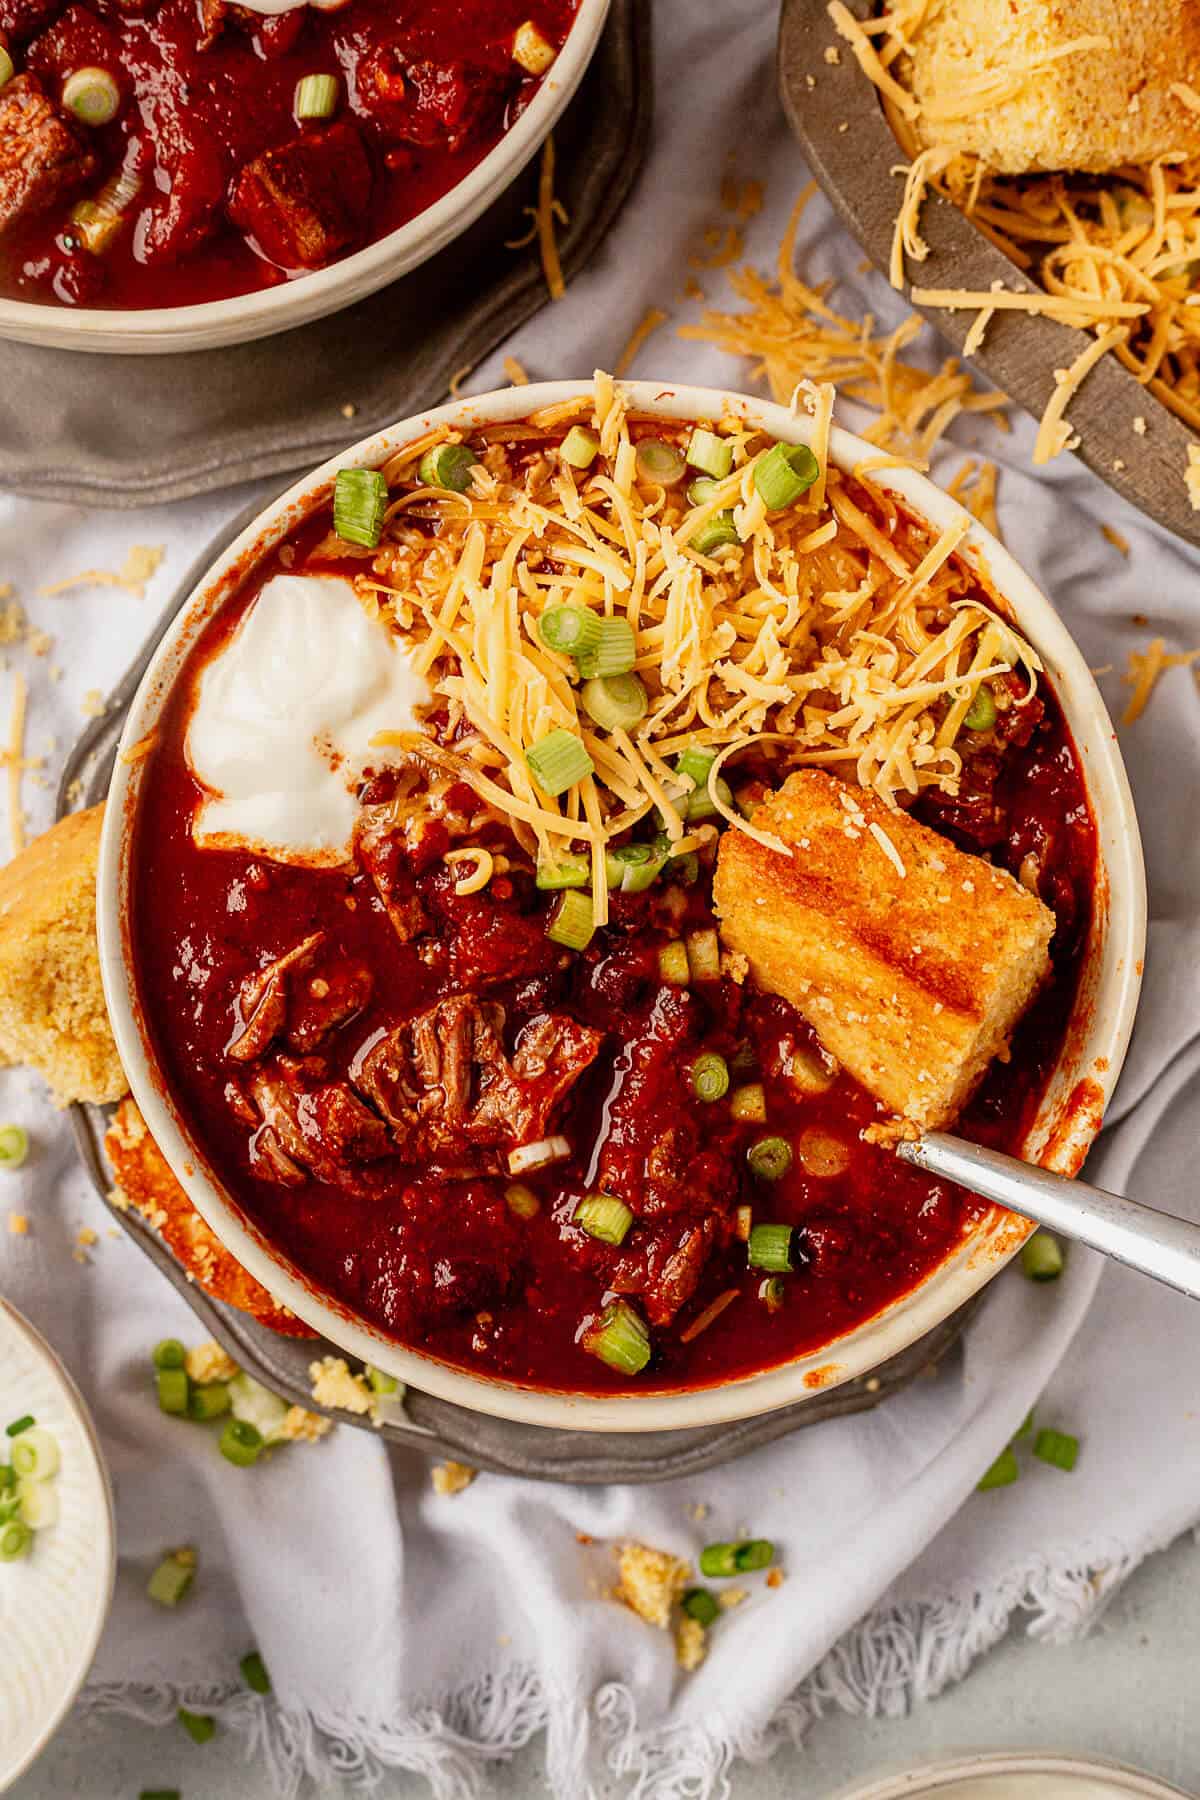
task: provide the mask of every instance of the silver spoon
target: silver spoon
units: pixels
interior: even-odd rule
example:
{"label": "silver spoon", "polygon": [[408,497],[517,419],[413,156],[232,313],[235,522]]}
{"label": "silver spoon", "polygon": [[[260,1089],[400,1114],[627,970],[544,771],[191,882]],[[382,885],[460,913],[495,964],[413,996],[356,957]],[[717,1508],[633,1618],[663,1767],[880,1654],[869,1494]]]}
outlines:
{"label": "silver spoon", "polygon": [[1193,1298],[1200,1298],[1200,1225],[1026,1163],[1014,1157],[941,1133],[930,1133],[914,1141],[901,1141],[896,1148],[901,1159],[931,1174],[955,1182],[977,1194],[1101,1252]]}

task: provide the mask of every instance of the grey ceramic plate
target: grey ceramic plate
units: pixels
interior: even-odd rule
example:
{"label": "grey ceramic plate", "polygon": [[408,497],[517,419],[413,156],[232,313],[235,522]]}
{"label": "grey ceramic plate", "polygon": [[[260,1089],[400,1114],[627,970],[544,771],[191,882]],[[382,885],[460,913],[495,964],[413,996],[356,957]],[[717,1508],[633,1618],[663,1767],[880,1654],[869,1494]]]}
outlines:
{"label": "grey ceramic plate", "polygon": [[[383,1425],[381,1434],[391,1441],[463,1460],[478,1468],[541,1479],[587,1483],[646,1482],[700,1472],[807,1425],[868,1409],[933,1369],[956,1345],[979,1296],[917,1342],[868,1376],[792,1407],[739,1422],[689,1431],[630,1434],[556,1431],[488,1417],[409,1389],[403,1419]],[[312,1407],[308,1367],[315,1357],[342,1352],[322,1339],[287,1339],[202,1292],[138,1213],[113,1207],[109,1199],[112,1181],[101,1143],[111,1110],[75,1104],[70,1119],[80,1154],[95,1186],[117,1222],[187,1301],[208,1334],[220,1341],[241,1366],[285,1400]],[[108,697],[104,715],[94,720],[78,740],[64,769],[57,798],[57,817],[71,809],[73,783],[83,781],[82,804],[92,805],[105,798],[121,730],[131,700],[157,644],[178,609],[223,550],[260,510],[258,501],[207,547],[186,575],[130,669]],[[335,1411],[340,1423],[375,1430],[360,1416]]]}
{"label": "grey ceramic plate", "polygon": [[[904,160],[872,87],[828,18],[825,0],[783,0],[778,47],[778,74],[783,105],[812,171],[846,225],[882,272],[888,269],[902,179],[891,171]],[[1068,416],[1081,441],[1074,454],[1123,498],[1191,544],[1200,545],[1200,514],[1191,508],[1183,478],[1192,433],[1109,355],[1090,374],[1070,404]],[[1055,388],[1054,371],[1068,365],[1094,340],[1090,335],[1046,319],[999,311],[971,362],[985,378],[1039,418]],[[1036,287],[949,202],[931,196],[922,210],[922,234],[930,246],[930,257],[919,266],[919,286],[988,290],[997,280],[1013,291],[1036,291]],[[925,317],[950,344],[960,349],[976,314],[922,308]],[[873,0],[847,0],[852,13],[864,19],[876,10]],[[826,64],[823,52],[832,44],[841,51],[839,64]],[[1139,414],[1149,423],[1145,436],[1135,433],[1133,421]]]}

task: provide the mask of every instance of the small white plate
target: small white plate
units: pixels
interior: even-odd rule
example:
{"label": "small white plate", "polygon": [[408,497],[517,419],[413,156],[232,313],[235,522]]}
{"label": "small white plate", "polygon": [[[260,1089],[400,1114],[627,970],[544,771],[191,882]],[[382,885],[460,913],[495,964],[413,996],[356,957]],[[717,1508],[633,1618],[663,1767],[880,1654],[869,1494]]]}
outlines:
{"label": "small white plate", "polygon": [[1006,1752],[968,1756],[951,1761],[923,1765],[847,1791],[838,1800],[957,1800],[1136,1800],[1190,1800],[1183,1791],[1144,1773],[1105,1760],[1034,1752]]}
{"label": "small white plate", "polygon": [[[62,1464],[53,1482],[60,1509],[57,1523],[37,1535],[29,1557],[0,1566],[0,1717],[0,1791],[8,1789],[46,1745],[74,1701],[92,1663],[111,1600],[115,1571],[115,1535],[111,1489],[95,1431],[81,1396],[49,1345],[18,1312],[0,1299],[0,1434],[11,1420],[29,1413],[58,1439]],[[0,1461],[7,1461],[9,1440],[0,1435]]]}

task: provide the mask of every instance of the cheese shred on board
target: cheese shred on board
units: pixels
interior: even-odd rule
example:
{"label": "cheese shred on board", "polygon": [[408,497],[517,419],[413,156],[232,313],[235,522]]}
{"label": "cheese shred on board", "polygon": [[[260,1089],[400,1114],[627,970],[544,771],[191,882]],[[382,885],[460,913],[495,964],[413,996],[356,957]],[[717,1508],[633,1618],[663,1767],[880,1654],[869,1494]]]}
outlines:
{"label": "cheese shred on board", "polygon": [[[930,788],[956,794],[971,703],[985,682],[1008,705],[1033,689],[1040,665],[1034,652],[983,598],[989,591],[965,558],[966,517],[937,533],[909,513],[884,484],[841,472],[827,458],[831,391],[811,388],[809,420],[795,431],[819,458],[818,477],[786,505],[768,511],[756,474],[775,444],[734,414],[698,422],[723,442],[731,467],[700,491],[678,476],[693,426],[636,415],[612,377],[598,371],[591,391],[518,422],[480,426],[467,439],[477,458],[464,494],[422,484],[414,445],[391,456],[385,470],[390,489],[382,542],[355,582],[363,605],[405,637],[432,688],[435,729],[377,737],[468,786],[542,869],[582,858],[590,870],[594,919],[608,916],[607,852],[652,814],[677,855],[698,841],[687,815],[697,755],[713,813],[761,840],[737,793],[738,759],[751,745],[779,775],[800,764],[830,767],[899,807]],[[609,717],[583,685],[588,671],[552,644],[548,616],[569,607],[624,644],[625,669],[642,687],[630,717]],[[568,787],[542,783],[538,746],[569,737]]]}

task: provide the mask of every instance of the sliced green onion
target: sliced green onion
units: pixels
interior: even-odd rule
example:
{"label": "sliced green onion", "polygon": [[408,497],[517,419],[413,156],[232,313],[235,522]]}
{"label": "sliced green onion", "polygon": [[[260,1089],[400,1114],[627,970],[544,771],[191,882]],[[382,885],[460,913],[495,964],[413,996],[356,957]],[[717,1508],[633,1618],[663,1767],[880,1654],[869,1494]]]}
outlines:
{"label": "sliced green onion", "polygon": [[10,1464],[0,1464],[0,1495],[7,1493],[15,1486],[15,1476]]}
{"label": "sliced green onion", "polygon": [[675,445],[656,439],[646,439],[637,443],[635,451],[635,465],[638,476],[646,481],[667,487],[677,485],[684,477],[686,470],[685,458]]}
{"label": "sliced green onion", "polygon": [[692,1088],[697,1098],[706,1103],[715,1102],[725,1095],[729,1087],[729,1069],[724,1057],[714,1052],[706,1052],[698,1057],[692,1065],[691,1074]]}
{"label": "sliced green onion", "polygon": [[681,1599],[681,1605],[683,1612],[706,1628],[712,1625],[718,1617],[720,1609],[715,1598],[709,1590],[696,1587],[685,1591]]}
{"label": "sliced green onion", "polygon": [[611,731],[619,729],[628,731],[640,722],[649,707],[645,686],[636,674],[627,671],[618,674],[593,678],[586,681],[581,691],[581,698],[585,711],[603,729]]}
{"label": "sliced green onion", "polygon": [[397,1394],[400,1388],[399,1379],[368,1363],[364,1368],[364,1375],[373,1393],[381,1397],[390,1397]]}
{"label": "sliced green onion", "polygon": [[548,795],[558,796],[594,772],[594,764],[580,738],[566,729],[560,727],[551,731],[528,749],[525,760],[538,783]]}
{"label": "sliced green onion", "polygon": [[1033,1453],[1039,1459],[1067,1473],[1075,1468],[1079,1450],[1079,1440],[1075,1436],[1044,1427],[1037,1434],[1033,1447]]}
{"label": "sliced green onion", "polygon": [[613,1246],[618,1246],[623,1242],[633,1222],[634,1216],[630,1208],[618,1198],[598,1192],[578,1202],[573,1215],[573,1222],[595,1239]]}
{"label": "sliced green onion", "polygon": [[8,50],[0,46],[0,88],[4,87],[12,77],[14,73],[14,65]]}
{"label": "sliced green onion", "polygon": [[199,1745],[206,1743],[215,1735],[217,1727],[215,1719],[210,1716],[194,1713],[181,1706],[177,1712],[178,1721],[195,1743]]}
{"label": "sliced green onion", "polygon": [[219,1442],[220,1454],[237,1467],[250,1467],[257,1462],[264,1446],[264,1440],[261,1433],[252,1423],[231,1417],[223,1428]]}
{"label": "sliced green onion", "polygon": [[609,886],[630,893],[642,892],[653,884],[665,866],[667,859],[655,848],[646,844],[637,843],[619,847],[606,853],[606,871]]}
{"label": "sliced green onion", "polygon": [[692,481],[686,489],[686,498],[693,507],[704,505],[715,497],[720,487],[720,481],[705,476],[701,476]]}
{"label": "sliced green onion", "polygon": [[768,1540],[745,1540],[735,1546],[735,1562],[736,1570],[742,1573],[755,1572],[769,1566],[773,1561],[775,1552],[773,1543]]}
{"label": "sliced green onion", "polygon": [[331,74],[311,74],[301,78],[297,83],[294,94],[294,116],[298,120],[330,118],[337,107],[339,96],[339,79]]}
{"label": "sliced green onion", "polygon": [[266,1694],[271,1691],[271,1681],[261,1654],[256,1650],[252,1650],[240,1660],[239,1666],[242,1677],[248,1687],[255,1693]]}
{"label": "sliced green onion", "polygon": [[155,1368],[159,1370],[173,1370],[185,1368],[186,1359],[186,1348],[180,1340],[171,1338],[160,1341],[155,1347],[152,1354],[152,1360]]}
{"label": "sliced green onion", "polygon": [[188,1414],[191,1385],[185,1370],[172,1368],[158,1370],[156,1378],[157,1397],[160,1410],[166,1414],[182,1416]]}
{"label": "sliced green onion", "polygon": [[982,682],[978,687],[971,704],[964,718],[964,725],[968,730],[980,732],[990,730],[994,725],[998,715],[991,689],[987,682]]}
{"label": "sliced green onion", "polygon": [[650,1359],[651,1347],[648,1330],[639,1313],[625,1300],[616,1300],[606,1306],[593,1326],[584,1333],[582,1340],[584,1349],[621,1373],[635,1375],[643,1369]]}
{"label": "sliced green onion", "polygon": [[636,641],[632,623],[625,617],[607,617],[598,619],[599,637],[593,648],[575,653],[575,659],[581,676],[588,680],[601,677],[612,677],[631,673],[636,657]]}
{"label": "sliced green onion", "polygon": [[690,932],[686,941],[690,975],[693,981],[717,980],[720,976],[720,945],[717,932],[711,927]]}
{"label": "sliced green onion", "polygon": [[55,1485],[26,1477],[19,1480],[17,1485],[18,1517],[28,1528],[35,1532],[47,1529],[57,1522],[59,1514],[59,1504]]}
{"label": "sliced green onion", "polygon": [[731,473],[733,460],[733,444],[705,427],[697,427],[692,431],[686,450],[686,459],[689,464],[701,470],[705,476],[721,481]]}
{"label": "sliced green onion", "polygon": [[381,471],[361,468],[340,469],[335,477],[333,514],[335,534],[344,541],[371,548],[379,544],[387,501],[387,483]]}
{"label": "sliced green onion", "polygon": [[1032,1435],[1034,1424],[1034,1413],[1031,1409],[1014,1435],[1013,1442],[1021,1441]]}
{"label": "sliced green onion", "polygon": [[752,1123],[765,1123],[766,1119],[765,1091],[761,1083],[750,1083],[735,1089],[730,1099],[730,1109],[732,1117],[739,1122]]}
{"label": "sliced green onion", "polygon": [[120,105],[120,92],[116,82],[108,69],[85,67],[74,71],[66,78],[62,90],[62,104],[83,124],[94,127],[104,126],[114,118]]}
{"label": "sliced green onion", "polygon": [[29,1138],[24,1128],[16,1124],[11,1124],[0,1127],[0,1169],[13,1172],[26,1161],[29,1149]]}
{"label": "sliced green onion", "polygon": [[819,474],[818,462],[808,446],[778,443],[756,463],[754,470],[755,487],[769,510],[779,510],[792,504],[815,483]]}
{"label": "sliced green onion", "polygon": [[[717,814],[718,809],[709,791],[710,772],[717,752],[693,748],[683,751],[676,760],[675,769],[678,774],[690,780],[695,784],[687,794],[684,809],[688,822],[697,822]],[[717,792],[726,806],[732,803],[732,793],[725,779],[718,777]]]}
{"label": "sliced green onion", "polygon": [[194,1579],[195,1569],[194,1553],[190,1553],[186,1558],[180,1556],[179,1552],[174,1552],[165,1557],[155,1569],[147,1585],[147,1594],[150,1599],[163,1606],[174,1607],[187,1593]]}
{"label": "sliced green onion", "polygon": [[192,1387],[188,1397],[187,1409],[189,1417],[194,1421],[207,1422],[230,1411],[231,1399],[227,1385],[221,1382],[200,1387]]}
{"label": "sliced green onion", "polygon": [[538,622],[538,633],[544,645],[552,650],[577,657],[595,647],[601,636],[601,622],[599,616],[587,608],[573,605],[561,605],[546,609]]}
{"label": "sliced green onion", "polygon": [[472,471],[479,459],[476,454],[468,445],[460,443],[443,443],[424,453],[418,466],[418,480],[425,487],[435,487],[462,494],[467,492],[471,483]]}
{"label": "sliced green onion", "polygon": [[0,1562],[9,1562],[14,1561],[28,1554],[32,1546],[33,1534],[29,1527],[20,1519],[11,1519],[0,1527]]}
{"label": "sliced green onion", "polygon": [[762,1281],[758,1290],[758,1297],[765,1306],[768,1312],[775,1313],[782,1309],[786,1296],[786,1285],[779,1275],[772,1275]]}
{"label": "sliced green onion", "polygon": [[50,1480],[57,1472],[60,1465],[60,1450],[56,1438],[46,1429],[34,1426],[19,1436],[12,1446],[11,1465],[15,1477],[27,1477],[39,1481]]}
{"label": "sliced green onion", "polygon": [[1046,1282],[1058,1279],[1064,1267],[1064,1253],[1059,1241],[1052,1234],[1040,1229],[1023,1246],[1021,1256],[1023,1273],[1032,1281]]}
{"label": "sliced green onion", "polygon": [[677,881],[686,886],[692,886],[699,879],[700,869],[699,859],[695,852],[688,852],[683,855],[670,857],[668,873],[670,881]]}
{"label": "sliced green onion", "polygon": [[35,1425],[36,1421],[34,1415],[26,1414],[11,1422],[6,1428],[6,1435],[10,1438],[14,1438],[27,1431]]}
{"label": "sliced green onion", "polygon": [[794,1231],[792,1226],[784,1224],[759,1224],[752,1226],[747,1246],[748,1266],[765,1270],[772,1273],[782,1273],[792,1271],[792,1250]]}
{"label": "sliced green onion", "polygon": [[750,1146],[747,1152],[747,1163],[752,1173],[758,1178],[773,1181],[780,1179],[791,1166],[793,1159],[792,1147],[785,1138],[778,1136],[769,1136],[760,1139]]}
{"label": "sliced green onion", "polygon": [[582,470],[589,467],[601,449],[599,437],[593,432],[577,424],[569,430],[559,448],[559,456],[573,467]]}
{"label": "sliced green onion", "polygon": [[688,985],[690,980],[690,971],[686,948],[682,940],[672,940],[660,947],[658,954],[659,976],[662,981],[676,985]]}
{"label": "sliced green onion", "polygon": [[1017,1480],[1020,1472],[1015,1454],[1011,1447],[1004,1450],[984,1474],[976,1485],[979,1492],[1009,1485]]}
{"label": "sliced green onion", "polygon": [[556,891],[567,888],[581,888],[589,885],[591,878],[590,859],[573,853],[557,851],[554,862],[538,861],[535,876],[535,886],[542,891]]}
{"label": "sliced green onion", "polygon": [[710,1578],[724,1578],[737,1573],[736,1555],[737,1545],[733,1543],[715,1543],[704,1547],[700,1554],[699,1563],[701,1573]]}
{"label": "sliced green onion", "polygon": [[525,1220],[531,1219],[539,1213],[541,1204],[537,1194],[523,1183],[512,1183],[505,1189],[505,1200],[508,1207],[515,1217]]}
{"label": "sliced green onion", "polygon": [[735,524],[732,510],[726,509],[716,513],[700,527],[690,540],[690,547],[701,555],[707,555],[724,546],[741,543]]}
{"label": "sliced green onion", "polygon": [[583,950],[590,942],[595,930],[593,904],[590,897],[577,890],[566,890],[560,894],[553,907],[546,928],[546,934],[552,941],[570,949]]}

